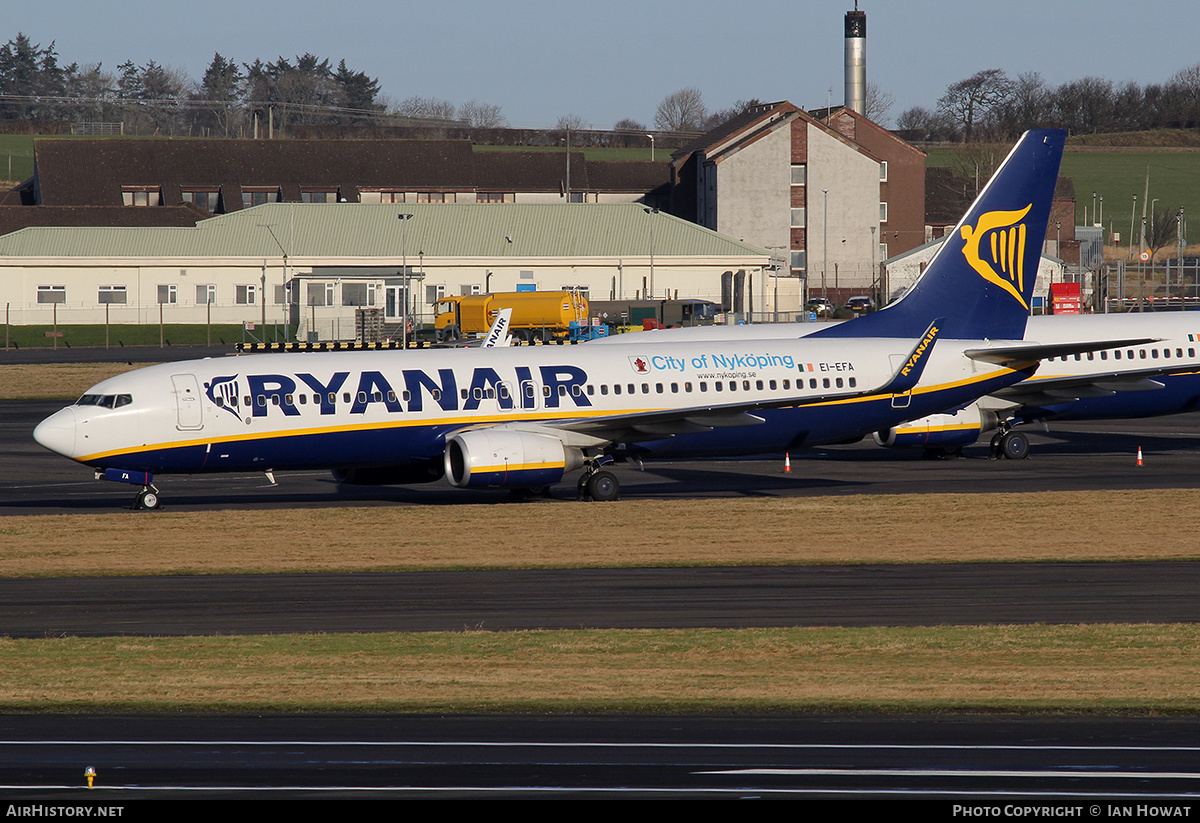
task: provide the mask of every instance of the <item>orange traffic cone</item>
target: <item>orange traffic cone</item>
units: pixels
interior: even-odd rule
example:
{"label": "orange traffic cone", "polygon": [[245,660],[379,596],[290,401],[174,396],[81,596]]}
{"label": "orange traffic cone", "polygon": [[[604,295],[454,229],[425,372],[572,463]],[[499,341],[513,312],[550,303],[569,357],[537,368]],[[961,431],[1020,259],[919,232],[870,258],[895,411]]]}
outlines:
{"label": "orange traffic cone", "polygon": [[787,473],[791,472],[790,458],[790,454],[785,452],[785,461],[784,472]]}
{"label": "orange traffic cone", "polygon": [[1143,457],[1141,449],[1139,445],[1137,453],[1137,465],[1142,467],[1143,463]]}

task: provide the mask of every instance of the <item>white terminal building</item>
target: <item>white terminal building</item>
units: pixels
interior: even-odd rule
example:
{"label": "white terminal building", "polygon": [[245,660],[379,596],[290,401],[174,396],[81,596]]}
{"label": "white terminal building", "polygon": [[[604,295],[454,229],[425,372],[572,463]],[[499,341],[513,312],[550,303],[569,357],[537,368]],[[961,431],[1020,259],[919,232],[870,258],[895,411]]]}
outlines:
{"label": "white terminal building", "polygon": [[769,250],[737,240],[641,204],[466,204],[266,203],[178,228],[28,228],[0,237],[0,298],[9,324],[85,324],[230,323],[297,324],[299,340],[354,340],[357,311],[363,308],[380,309],[386,322],[431,322],[434,303],[442,297],[487,292],[580,289],[593,299],[693,298],[713,301],[733,318],[795,307],[800,299],[797,280],[779,275]]}

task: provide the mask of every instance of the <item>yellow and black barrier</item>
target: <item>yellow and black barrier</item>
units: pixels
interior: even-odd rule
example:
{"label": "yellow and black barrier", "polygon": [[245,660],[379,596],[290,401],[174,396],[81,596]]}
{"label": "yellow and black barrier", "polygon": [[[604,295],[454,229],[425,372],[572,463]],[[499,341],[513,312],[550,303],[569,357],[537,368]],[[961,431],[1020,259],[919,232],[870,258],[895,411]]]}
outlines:
{"label": "yellow and black barrier", "polygon": [[[398,341],[357,342],[345,341],[269,343],[239,343],[234,347],[238,353],[281,353],[345,351],[401,350],[406,348],[410,350],[442,348],[463,348],[469,345],[463,342],[455,344],[440,344],[429,341],[416,340],[408,342],[407,346]],[[574,345],[581,341],[569,341],[565,339],[523,341],[515,338],[511,342],[511,346],[552,345]]]}

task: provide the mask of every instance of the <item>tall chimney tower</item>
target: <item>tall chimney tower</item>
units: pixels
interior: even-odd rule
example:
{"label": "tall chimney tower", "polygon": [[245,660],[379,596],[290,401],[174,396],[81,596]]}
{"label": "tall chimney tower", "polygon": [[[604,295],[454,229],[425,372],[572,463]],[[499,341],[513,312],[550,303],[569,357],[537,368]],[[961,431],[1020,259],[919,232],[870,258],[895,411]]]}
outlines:
{"label": "tall chimney tower", "polygon": [[857,10],[857,1],[855,10],[845,12],[845,64],[844,69],[845,105],[862,114],[865,107],[866,87],[866,12]]}

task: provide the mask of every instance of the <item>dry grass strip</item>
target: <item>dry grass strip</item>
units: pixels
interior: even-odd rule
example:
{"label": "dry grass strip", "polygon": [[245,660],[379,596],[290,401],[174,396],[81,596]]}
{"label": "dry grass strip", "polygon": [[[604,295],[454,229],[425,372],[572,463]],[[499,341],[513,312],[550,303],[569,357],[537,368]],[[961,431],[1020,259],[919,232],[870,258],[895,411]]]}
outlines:
{"label": "dry grass strip", "polygon": [[570,501],[504,505],[370,507],[189,513],[139,512],[0,518],[0,576],[41,576],[370,571],[478,568],[612,567],[1200,559],[1200,489],[1019,494],[938,494],[772,499],[631,501],[587,506]]}
{"label": "dry grass strip", "polygon": [[412,711],[416,712],[609,711],[623,712],[806,711],[1195,713],[1200,707],[1200,626],[1110,625],[830,629],[548,631],[229,637],[0,640],[0,711]]}
{"label": "dry grass strip", "polygon": [[53,364],[14,364],[0,365],[0,400],[59,399],[73,402],[87,389],[106,378],[150,365],[143,363],[136,364],[116,363],[57,363]]}

